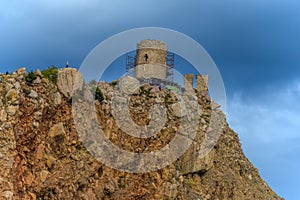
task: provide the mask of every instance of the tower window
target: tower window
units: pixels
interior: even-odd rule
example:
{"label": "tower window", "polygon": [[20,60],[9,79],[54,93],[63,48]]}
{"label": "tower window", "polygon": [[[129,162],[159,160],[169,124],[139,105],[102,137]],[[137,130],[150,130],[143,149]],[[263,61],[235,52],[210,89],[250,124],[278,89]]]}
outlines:
{"label": "tower window", "polygon": [[145,54],[144,57],[144,59],[147,63],[148,59],[148,54]]}

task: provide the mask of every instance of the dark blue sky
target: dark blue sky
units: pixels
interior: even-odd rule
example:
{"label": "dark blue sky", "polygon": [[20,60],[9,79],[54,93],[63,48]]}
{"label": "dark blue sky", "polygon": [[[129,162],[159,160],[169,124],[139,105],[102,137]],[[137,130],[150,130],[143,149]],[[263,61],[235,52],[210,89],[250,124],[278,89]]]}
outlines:
{"label": "dark blue sky", "polygon": [[244,150],[249,158],[259,169],[262,175],[277,193],[289,199],[297,199],[300,195],[296,189],[300,187],[299,178],[300,157],[294,152],[299,150],[300,131],[300,109],[298,105],[300,98],[300,2],[290,0],[282,1],[272,0],[260,1],[256,0],[250,1],[235,0],[221,1],[212,0],[208,1],[190,0],[183,1],[169,0],[161,1],[157,0],[141,1],[136,0],[86,1],[82,0],[50,1],[42,0],[38,1],[30,0],[19,1],[15,0],[1,0],[0,5],[0,72],[12,71],[21,66],[26,66],[28,71],[38,68],[43,69],[51,65],[64,66],[67,58],[72,66],[78,67],[91,50],[102,41],[114,34],[133,28],[150,26],[169,28],[184,33],[199,42],[211,56],[217,65],[222,75],[228,96],[228,119],[231,125],[240,135]]}
{"label": "dark blue sky", "polygon": [[242,90],[244,86],[252,90],[254,86],[253,78],[258,85],[267,82],[277,84],[288,79],[296,79],[300,69],[297,65],[300,60],[299,52],[300,40],[299,12],[300,5],[295,1],[266,1],[262,2],[256,1],[249,2],[241,1],[212,1],[204,3],[200,1],[186,1],[182,3],[178,1],[145,1],[141,2],[135,1],[113,1],[109,3],[102,3],[95,1],[67,1],[63,3],[56,1],[25,1],[21,4],[17,1],[1,1],[0,28],[1,26],[0,39],[1,43],[0,50],[0,63],[1,71],[5,68],[16,68],[20,66],[26,66],[27,68],[46,67],[53,64],[63,66],[68,58],[73,66],[79,66],[90,50],[103,40],[115,33],[137,27],[152,26],[170,28],[184,33],[198,41],[209,53],[216,62],[228,88],[236,87]]}

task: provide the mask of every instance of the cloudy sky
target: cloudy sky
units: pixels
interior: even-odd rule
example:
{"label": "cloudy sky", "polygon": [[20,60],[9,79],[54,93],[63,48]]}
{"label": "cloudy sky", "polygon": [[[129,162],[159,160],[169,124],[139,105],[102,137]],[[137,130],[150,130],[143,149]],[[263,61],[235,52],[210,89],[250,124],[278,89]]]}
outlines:
{"label": "cloudy sky", "polygon": [[[153,0],[144,1],[132,0],[67,0],[63,1],[53,0],[25,0],[21,1],[13,0],[0,0],[0,72],[13,71],[21,66],[26,66],[28,71],[38,68],[44,69],[51,65],[62,67],[68,58],[71,66],[78,67],[91,50],[102,41],[115,34],[129,29],[141,27],[162,27],[172,29],[183,33],[194,39],[202,45],[214,60],[220,71],[223,78],[227,94],[227,110],[228,120],[231,126],[239,135],[245,153],[258,169],[261,175],[276,192],[287,199],[295,200],[300,198],[300,158],[298,152],[300,152],[300,62],[300,2],[296,0],[268,0],[260,1],[230,0],[226,1],[216,0],[205,1]],[[111,76],[115,76],[113,70]]]}

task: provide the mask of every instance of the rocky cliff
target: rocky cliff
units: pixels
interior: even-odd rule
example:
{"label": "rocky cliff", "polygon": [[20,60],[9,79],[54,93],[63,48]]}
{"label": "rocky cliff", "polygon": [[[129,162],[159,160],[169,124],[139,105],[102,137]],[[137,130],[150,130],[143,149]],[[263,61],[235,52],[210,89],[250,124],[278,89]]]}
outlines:
{"label": "rocky cliff", "polygon": [[[87,143],[93,145],[93,140],[89,143],[79,136],[72,112],[72,104],[77,102],[71,100],[75,78],[78,73],[76,69],[58,69],[57,83],[47,80],[38,70],[33,84],[27,84],[25,69],[20,69],[14,73],[7,75],[1,75],[0,84],[0,199],[157,199],[188,199],[213,200],[234,199],[238,200],[249,199],[269,200],[280,199],[260,177],[257,170],[243,154],[237,134],[228,126],[224,115],[212,101],[206,92],[197,92],[197,105],[200,109],[195,138],[187,151],[175,161],[160,169],[142,173],[132,173],[111,168],[95,158],[89,150]],[[131,120],[141,126],[150,123],[149,113],[154,105],[158,104],[166,108],[166,121],[158,133],[148,138],[139,138],[126,134],[117,123],[112,110],[115,87],[114,83],[99,82],[98,85],[104,98],[95,102],[89,93],[82,96],[90,96],[95,108],[97,122],[101,126],[106,137],[115,145],[129,152],[148,153],[165,147],[178,132],[181,118],[187,115],[175,106],[178,99],[173,92],[145,84],[133,93],[129,102],[129,111]],[[203,158],[197,154],[207,134],[211,137],[218,135],[216,143],[208,144],[205,148],[210,147],[210,151]],[[79,90],[88,87],[83,81],[78,81],[75,87]],[[83,104],[81,112],[89,112],[88,105]],[[210,126],[212,116],[215,120],[215,126]],[[80,96],[75,99],[81,101]]]}

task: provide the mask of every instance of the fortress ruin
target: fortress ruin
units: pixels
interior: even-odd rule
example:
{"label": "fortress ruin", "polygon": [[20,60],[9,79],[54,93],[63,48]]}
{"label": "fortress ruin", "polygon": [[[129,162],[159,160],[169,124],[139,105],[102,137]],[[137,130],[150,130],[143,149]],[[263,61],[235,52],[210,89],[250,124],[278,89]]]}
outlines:
{"label": "fortress ruin", "polygon": [[[143,82],[162,82],[168,85],[179,85],[174,82],[173,72],[174,68],[174,54],[168,51],[167,45],[162,41],[146,39],[141,41],[137,44],[136,55],[127,54],[126,61],[126,70],[129,75],[133,76],[139,80]],[[208,76],[197,74],[196,77],[196,91],[208,91]],[[190,90],[194,89],[194,74],[184,74],[184,90]]]}

